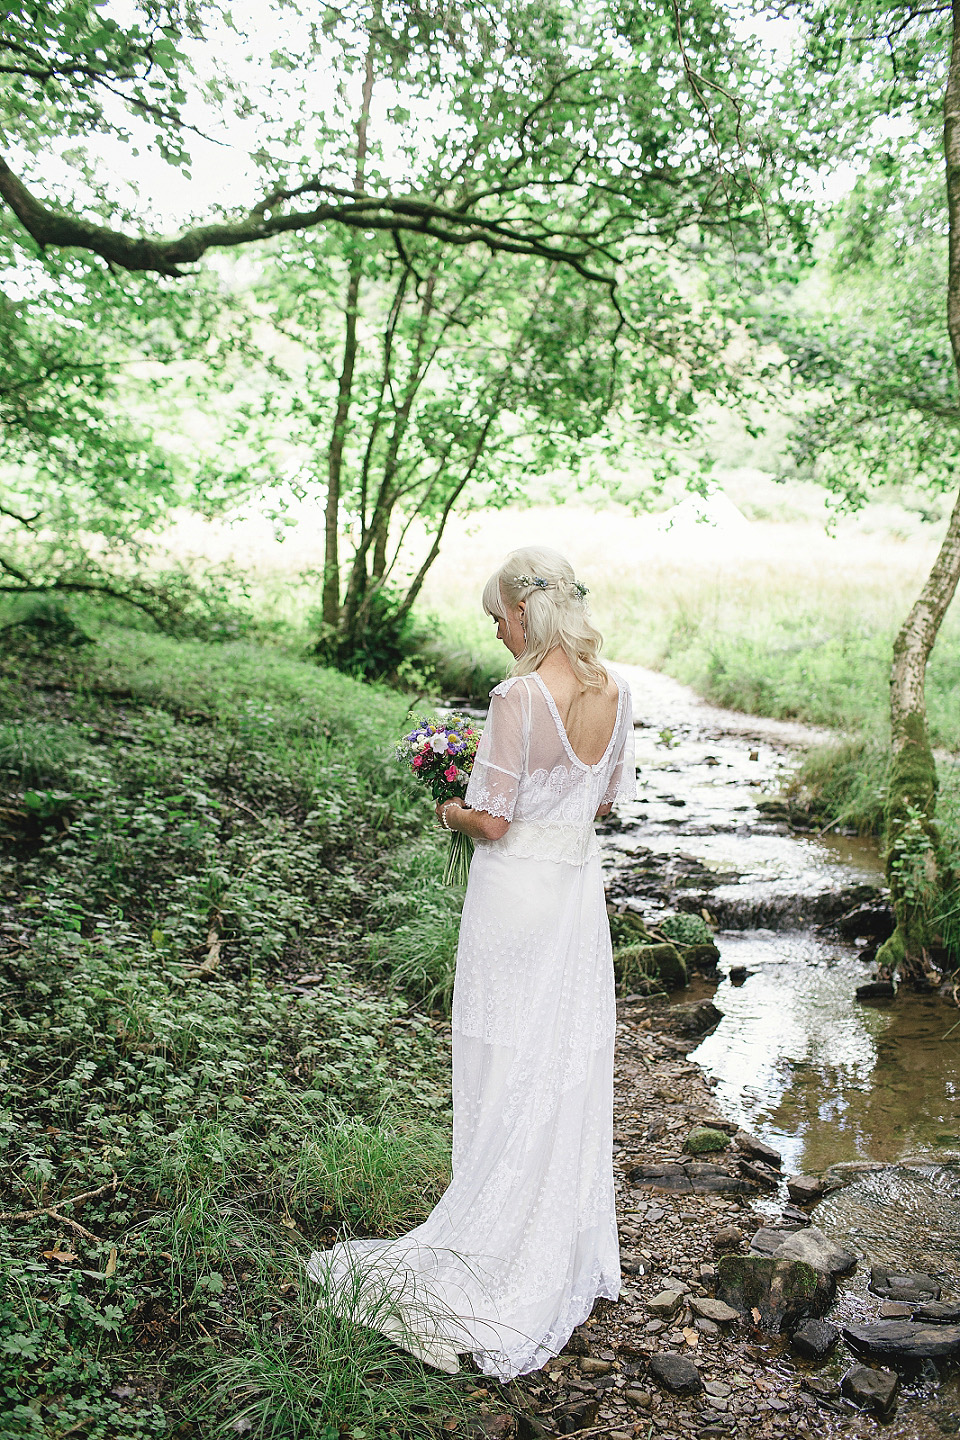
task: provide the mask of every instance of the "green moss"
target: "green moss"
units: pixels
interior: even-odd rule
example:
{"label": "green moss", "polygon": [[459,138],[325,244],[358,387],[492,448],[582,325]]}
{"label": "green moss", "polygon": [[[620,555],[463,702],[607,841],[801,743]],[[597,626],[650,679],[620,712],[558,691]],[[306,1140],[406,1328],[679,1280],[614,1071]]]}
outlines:
{"label": "green moss", "polygon": [[687,984],[687,971],[679,952],[672,944],[631,944],[619,949],[614,953],[614,968],[619,994],[627,994],[635,992],[647,993],[658,984],[665,989],[677,989]]}
{"label": "green moss", "polygon": [[695,1155],[720,1151],[728,1148],[730,1141],[728,1136],[723,1132],[710,1127],[700,1126],[691,1130],[685,1139],[683,1148],[689,1153]]}

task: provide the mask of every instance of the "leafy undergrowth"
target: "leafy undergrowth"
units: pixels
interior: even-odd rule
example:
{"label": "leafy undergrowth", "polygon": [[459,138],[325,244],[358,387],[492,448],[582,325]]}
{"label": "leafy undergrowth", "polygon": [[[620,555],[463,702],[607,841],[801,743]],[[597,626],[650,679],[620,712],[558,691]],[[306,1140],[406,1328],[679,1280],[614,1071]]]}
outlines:
{"label": "leafy undergrowth", "polygon": [[[408,708],[404,698],[246,644],[216,647],[117,630],[80,649],[6,656],[0,664],[0,1275],[0,1404],[4,1436],[338,1436],[423,1436],[460,1423],[461,1391],[358,1325],[356,1309],[321,1305],[302,1268],[306,1254],[343,1234],[399,1234],[426,1214],[445,1184],[450,1147],[445,1022],[418,1007],[418,995],[443,993],[432,971],[450,966],[457,900],[437,887],[443,856],[425,832],[426,804],[406,786],[391,753]],[[417,944],[401,935],[392,964],[390,934],[415,919],[401,887],[418,876]],[[442,956],[425,979],[409,960],[416,947]]]}

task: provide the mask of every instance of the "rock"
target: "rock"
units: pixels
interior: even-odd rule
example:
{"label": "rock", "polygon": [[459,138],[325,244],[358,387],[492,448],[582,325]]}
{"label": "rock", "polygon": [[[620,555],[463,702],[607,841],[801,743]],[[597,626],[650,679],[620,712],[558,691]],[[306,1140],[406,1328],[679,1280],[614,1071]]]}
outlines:
{"label": "rock", "polygon": [[619,992],[625,994],[643,981],[654,978],[667,989],[683,988],[688,982],[687,970],[681,955],[674,945],[667,943],[656,943],[650,944],[636,943],[619,948],[614,954],[614,967]]}
{"label": "rock", "polygon": [[791,1346],[801,1357],[812,1360],[821,1360],[833,1349],[840,1337],[840,1332],[837,1327],[826,1321],[811,1318],[807,1320],[795,1330],[791,1337]]}
{"label": "rock", "polygon": [[877,999],[895,999],[896,991],[892,981],[871,981],[856,987],[855,995],[858,1001]]}
{"label": "rock", "polygon": [[671,1006],[665,1014],[680,1033],[693,1036],[702,1036],[715,1029],[723,1017],[723,1013],[708,999]]}
{"label": "rock", "polygon": [[895,926],[894,913],[889,905],[880,903],[870,903],[856,906],[840,917],[838,924],[839,933],[845,938],[852,939],[862,936],[882,941],[888,938],[893,933]]}
{"label": "rock", "polygon": [[940,1285],[929,1275],[917,1272],[897,1272],[881,1266],[872,1266],[869,1290],[883,1298],[910,1303],[923,1303],[933,1301],[939,1301],[941,1293]]}
{"label": "rock", "polygon": [[728,974],[729,979],[732,985],[738,988],[744,984],[750,973],[745,965],[737,965],[730,968]]}
{"label": "rock", "polygon": [[811,1226],[787,1236],[781,1244],[773,1253],[777,1258],[804,1261],[815,1269],[831,1275],[843,1273],[851,1269],[857,1262],[857,1255],[830,1241],[818,1227]]}
{"label": "rock", "polygon": [[716,1338],[721,1332],[718,1324],[708,1318],[698,1317],[694,1321],[694,1328],[700,1333],[710,1339]]}
{"label": "rock", "polygon": [[773,1168],[761,1162],[741,1158],[738,1163],[739,1170],[747,1178],[767,1188],[776,1189],[780,1182],[780,1176]]}
{"label": "rock", "polygon": [[580,1359],[579,1364],[579,1369],[582,1374],[587,1375],[604,1375],[610,1373],[613,1368],[612,1362],[587,1356]]}
{"label": "rock", "polygon": [[737,1148],[752,1159],[760,1161],[775,1169],[780,1169],[782,1164],[782,1158],[779,1152],[742,1130],[738,1130],[733,1137]]}
{"label": "rock", "polygon": [[693,1362],[685,1357],[667,1352],[659,1352],[651,1357],[649,1368],[649,1375],[665,1388],[675,1394],[694,1394],[702,1391],[702,1382],[699,1370]]}
{"label": "rock", "polygon": [[960,1324],[960,1301],[931,1302],[920,1305],[913,1313],[912,1319],[919,1322]]}
{"label": "rock", "polygon": [[708,1381],[704,1383],[704,1390],[710,1397],[724,1399],[729,1398],[732,1392],[732,1387],[727,1383],[720,1381]]}
{"label": "rock", "polygon": [[677,1290],[666,1289],[647,1301],[646,1309],[657,1318],[669,1320],[677,1313],[683,1301],[683,1294]]}
{"label": "rock", "polygon": [[768,1255],[772,1255],[787,1238],[797,1232],[801,1227],[792,1225],[790,1226],[762,1226],[756,1230],[750,1240],[750,1252]]}
{"label": "rock", "polygon": [[688,970],[695,970],[708,975],[713,975],[716,971],[720,956],[720,950],[712,943],[699,943],[683,946],[681,950],[682,958]]}
{"label": "rock", "polygon": [[899,1377],[893,1372],[885,1369],[876,1369],[860,1365],[852,1367],[841,1379],[841,1393],[861,1408],[872,1410],[880,1416],[887,1416],[893,1408],[900,1385]]}
{"label": "rock", "polygon": [[807,1175],[794,1175],[787,1178],[787,1189],[791,1200],[800,1205],[812,1204],[824,1195],[826,1187],[824,1182],[815,1176]]}
{"label": "rock", "polygon": [[801,1383],[805,1390],[823,1400],[832,1401],[839,1399],[840,1395],[840,1387],[837,1382],[826,1377],[814,1376],[802,1376]]}
{"label": "rock", "polygon": [[773,1334],[792,1331],[804,1317],[821,1315],[832,1298],[834,1288],[832,1279],[803,1261],[756,1255],[741,1256],[728,1254],[722,1256],[718,1265],[718,1296],[743,1314],[753,1314],[761,1329]]}
{"label": "rock", "polygon": [[698,1126],[691,1130],[685,1139],[683,1148],[690,1153],[695,1155],[724,1150],[729,1146],[730,1142],[728,1135],[704,1126]]}
{"label": "rock", "polygon": [[692,1191],[692,1184],[684,1166],[678,1163],[665,1163],[663,1164],[641,1164],[629,1168],[626,1173],[628,1180],[634,1183],[645,1183],[656,1189],[683,1192]]}
{"label": "rock", "polygon": [[694,1314],[717,1324],[726,1324],[740,1319],[740,1312],[720,1300],[707,1297],[690,1296],[688,1300],[689,1305]]}
{"label": "rock", "polygon": [[935,1324],[926,1325],[912,1321],[891,1320],[848,1324],[842,1327],[842,1334],[852,1348],[896,1360],[913,1361],[951,1356],[960,1352],[960,1325]]}
{"label": "rock", "polygon": [[879,1314],[882,1319],[907,1319],[912,1318],[915,1308],[905,1303],[890,1301],[883,1301],[879,1307]]}
{"label": "rock", "polygon": [[744,1239],[744,1233],[737,1225],[728,1225],[716,1232],[712,1244],[715,1251],[719,1253],[738,1250]]}
{"label": "rock", "polygon": [[641,1389],[629,1387],[624,1389],[622,1393],[625,1399],[630,1403],[642,1409],[650,1408],[652,1401],[652,1397],[651,1392]]}
{"label": "rock", "polygon": [[599,1399],[585,1399],[563,1406],[557,1417],[557,1433],[562,1435],[575,1434],[581,1430],[591,1428],[597,1424],[599,1416]]}

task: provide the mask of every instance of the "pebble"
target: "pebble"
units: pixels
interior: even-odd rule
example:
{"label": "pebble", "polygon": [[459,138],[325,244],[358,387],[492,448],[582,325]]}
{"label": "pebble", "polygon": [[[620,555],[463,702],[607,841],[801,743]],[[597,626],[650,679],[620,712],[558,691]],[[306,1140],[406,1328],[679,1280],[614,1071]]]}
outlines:
{"label": "pebble", "polygon": [[688,1394],[699,1393],[703,1387],[699,1369],[692,1361],[682,1356],[661,1352],[650,1358],[649,1375],[674,1394]]}
{"label": "pebble", "polygon": [[666,1319],[672,1318],[679,1309],[683,1299],[682,1293],[675,1289],[666,1289],[647,1301],[647,1309],[652,1315]]}
{"label": "pebble", "polygon": [[736,1224],[721,1228],[713,1237],[713,1249],[718,1252],[732,1251],[739,1248],[745,1237],[743,1232]]}
{"label": "pebble", "polygon": [[731,1323],[740,1319],[740,1312],[722,1301],[713,1298],[692,1296],[689,1300],[689,1305],[694,1314],[717,1324]]}
{"label": "pebble", "polygon": [[579,1362],[579,1369],[585,1375],[604,1375],[609,1374],[613,1367],[611,1362],[591,1357],[582,1357]]}

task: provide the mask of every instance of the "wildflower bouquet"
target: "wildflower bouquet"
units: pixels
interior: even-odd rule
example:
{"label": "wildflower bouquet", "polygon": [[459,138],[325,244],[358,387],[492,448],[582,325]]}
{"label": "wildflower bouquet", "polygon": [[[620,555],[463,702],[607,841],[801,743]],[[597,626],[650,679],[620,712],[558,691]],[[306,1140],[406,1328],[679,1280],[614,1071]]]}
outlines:
{"label": "wildflower bouquet", "polygon": [[[445,718],[435,716],[419,718],[414,728],[402,738],[397,747],[397,756],[400,763],[410,768],[415,778],[429,786],[435,802],[464,797],[480,736],[476,726],[466,717],[455,713]],[[449,857],[444,874],[444,882],[451,885],[465,885],[473,849],[472,840],[460,831],[452,831]]]}

